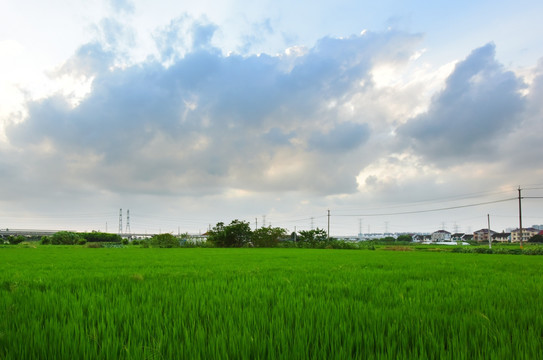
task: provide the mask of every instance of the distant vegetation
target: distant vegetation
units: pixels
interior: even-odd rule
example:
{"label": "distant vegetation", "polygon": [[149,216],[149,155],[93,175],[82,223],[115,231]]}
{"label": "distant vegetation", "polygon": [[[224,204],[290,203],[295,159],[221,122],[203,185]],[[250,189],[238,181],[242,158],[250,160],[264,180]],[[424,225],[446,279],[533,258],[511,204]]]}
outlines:
{"label": "distant vegetation", "polygon": [[49,236],[45,236],[41,238],[40,243],[44,245],[83,245],[87,243],[120,243],[122,239],[119,235],[115,234],[105,233],[100,232],[80,233],[65,231],[61,231]]}

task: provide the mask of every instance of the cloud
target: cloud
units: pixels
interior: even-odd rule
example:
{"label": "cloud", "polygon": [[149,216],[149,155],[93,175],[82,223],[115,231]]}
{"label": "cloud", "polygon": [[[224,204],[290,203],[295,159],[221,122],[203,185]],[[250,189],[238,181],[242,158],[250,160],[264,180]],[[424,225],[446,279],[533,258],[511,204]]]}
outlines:
{"label": "cloud", "polygon": [[126,13],[130,14],[134,12],[135,8],[133,2],[129,0],[110,0],[110,5],[115,12],[118,13]]}
{"label": "cloud", "polygon": [[[35,188],[52,187],[59,190],[96,189],[117,193],[197,195],[222,193],[229,189],[265,192],[276,190],[328,194],[356,192],[356,176],[370,156],[363,149],[369,140],[372,126],[362,116],[344,111],[357,94],[368,91],[373,63],[380,61],[407,61],[421,36],[401,33],[368,34],[341,39],[324,38],[313,48],[298,54],[296,60],[279,55],[225,56],[210,44],[216,26],[203,21],[181,18],[174,21],[156,36],[162,56],[129,66],[114,66],[116,53],[106,50],[108,45],[95,42],[83,45],[65,65],[66,72],[83,73],[93,77],[91,92],[75,107],[60,94],[27,103],[28,117],[23,123],[10,125],[5,132],[18,162],[32,164],[34,174],[47,173],[49,180],[41,184],[39,177],[34,178]],[[190,46],[182,48],[184,39],[190,39]]]}
{"label": "cloud", "polygon": [[314,132],[310,137],[308,142],[311,148],[314,149],[327,152],[327,151],[341,153],[347,152],[353,150],[362,145],[366,142],[370,134],[369,127],[367,124],[345,123],[339,124],[330,131],[326,133],[320,132]]}
{"label": "cloud", "polygon": [[520,92],[525,86],[522,80],[516,77],[514,73],[506,70],[495,60],[495,46],[491,43],[475,50],[464,60],[458,63],[446,82],[444,89],[434,96],[427,112],[419,115],[411,119],[397,130],[398,136],[407,142],[414,152],[434,163],[444,165],[470,161],[486,161],[492,159],[496,147],[505,136],[519,125],[521,114],[525,106],[525,101]]}

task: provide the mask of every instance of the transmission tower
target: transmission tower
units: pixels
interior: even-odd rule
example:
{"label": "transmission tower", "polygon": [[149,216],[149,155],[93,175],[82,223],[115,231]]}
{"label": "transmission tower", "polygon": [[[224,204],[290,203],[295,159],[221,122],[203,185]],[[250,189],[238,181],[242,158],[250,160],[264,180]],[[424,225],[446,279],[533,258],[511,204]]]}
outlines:
{"label": "transmission tower", "polygon": [[120,236],[122,233],[122,208],[120,208],[119,217],[119,228],[118,232]]}
{"label": "transmission tower", "polygon": [[130,226],[130,213],[128,208],[127,211],[127,218],[126,229],[126,233],[130,235],[131,231]]}

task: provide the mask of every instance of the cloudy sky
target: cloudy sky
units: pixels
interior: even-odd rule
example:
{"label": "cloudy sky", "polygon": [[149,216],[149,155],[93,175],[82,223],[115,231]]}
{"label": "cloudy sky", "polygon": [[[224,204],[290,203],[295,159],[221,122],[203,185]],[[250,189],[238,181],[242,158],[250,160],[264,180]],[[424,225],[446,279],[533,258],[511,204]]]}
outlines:
{"label": "cloudy sky", "polygon": [[99,0],[1,1],[0,13],[0,228],[35,228],[118,231],[120,207],[126,231],[126,212],[129,208],[131,232],[205,232],[209,225],[236,219],[299,230],[326,226],[329,209],[332,235],[364,232],[473,231],[487,226],[487,213],[496,232],[518,226],[517,186],[523,187],[523,225],[543,224],[543,149],[543,26],[541,1],[401,1],[397,0],[249,1]]}

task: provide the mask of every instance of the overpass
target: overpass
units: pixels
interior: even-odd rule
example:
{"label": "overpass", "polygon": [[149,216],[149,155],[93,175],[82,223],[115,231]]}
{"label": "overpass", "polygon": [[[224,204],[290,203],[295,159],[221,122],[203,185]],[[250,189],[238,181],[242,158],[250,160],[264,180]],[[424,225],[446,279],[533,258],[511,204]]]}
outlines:
{"label": "overpass", "polygon": [[[55,230],[33,229],[11,229],[8,228],[4,229],[0,229],[0,237],[16,236],[21,235],[27,237],[33,237],[50,236],[58,232],[62,231],[66,231],[78,233],[88,233],[88,231],[61,230]],[[150,233],[123,233],[119,235],[123,238],[131,239],[134,238],[149,238],[160,234]],[[203,237],[200,235],[188,235],[191,237]]]}

